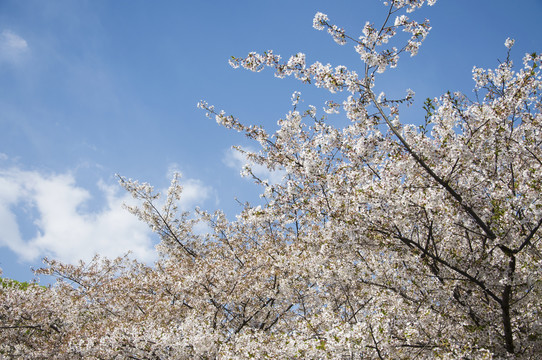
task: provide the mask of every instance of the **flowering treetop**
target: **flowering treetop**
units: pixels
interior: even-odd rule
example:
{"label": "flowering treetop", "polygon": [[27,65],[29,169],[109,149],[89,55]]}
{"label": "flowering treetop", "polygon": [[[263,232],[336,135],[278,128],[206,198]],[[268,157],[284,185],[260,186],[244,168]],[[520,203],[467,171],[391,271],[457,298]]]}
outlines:
{"label": "flowering treetop", "polygon": [[[418,22],[406,16],[426,1],[387,1],[387,18],[380,27],[366,23],[359,38],[352,37],[319,12],[312,23],[316,29],[327,30],[338,44],[352,42],[365,67],[362,75],[341,66],[306,63],[306,55],[299,53],[285,61],[271,51],[231,59],[232,66],[258,71],[270,66],[278,77],[290,76],[334,93],[345,91],[344,102],[326,101],[322,116],[314,105],[301,110],[300,93],[292,94],[292,107],[273,134],[258,126],[248,125],[203,101],[198,105],[223,126],[243,133],[261,146],[258,152],[243,150],[250,161],[284,173],[283,181],[275,184],[255,176],[248,164],[245,173],[261,185],[265,206],[246,205],[235,221],[228,221],[222,212],[211,213],[198,209],[192,214],[179,211],[176,204],[183,190],[177,175],[163,201],[151,186],[121,177],[121,184],[143,204],[129,209],[161,236],[160,259],[152,268],[126,259],[97,260],[76,267],[50,260],[42,273],[57,275],[62,281],[53,288],[4,288],[0,293],[7,314],[2,313],[0,353],[12,355],[36,354],[107,358],[118,356],[137,358],[316,358],[447,358],[534,358],[542,349],[542,308],[540,227],[542,223],[542,135],[540,54],[526,54],[521,70],[515,70],[509,55],[514,41],[507,39],[508,57],[494,71],[474,68],[475,100],[457,92],[424,101],[425,117],[419,126],[401,122],[400,112],[415,96],[410,88],[403,99],[389,99],[373,90],[379,74],[396,65],[401,53],[415,55],[430,29],[429,21]],[[343,113],[350,122],[341,129],[326,122],[327,113]],[[403,47],[389,47],[390,39],[402,32],[408,34]],[[199,221],[208,225],[210,231],[202,234],[193,229]]]}

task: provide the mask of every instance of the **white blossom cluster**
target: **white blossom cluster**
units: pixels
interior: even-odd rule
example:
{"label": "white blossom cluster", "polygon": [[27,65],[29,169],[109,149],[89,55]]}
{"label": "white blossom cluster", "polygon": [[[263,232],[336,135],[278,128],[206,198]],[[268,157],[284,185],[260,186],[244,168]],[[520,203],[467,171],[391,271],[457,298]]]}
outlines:
{"label": "white blossom cluster", "polygon": [[[245,134],[260,145],[259,152],[243,151],[249,162],[285,172],[282,182],[270,184],[257,178],[247,166],[246,173],[262,186],[263,206],[246,205],[233,221],[222,212],[181,212],[177,205],[182,195],[181,178],[176,174],[164,199],[149,185],[123,178],[119,181],[142,205],[128,209],[160,235],[159,259],[152,267],[124,258],[112,260],[98,258],[75,266],[49,260],[40,273],[57,276],[60,282],[48,288],[2,280],[0,291],[0,358],[117,359],[537,359],[542,352],[542,100],[541,54],[527,54],[519,71],[508,59],[493,70],[474,68],[476,101],[458,92],[425,101],[426,121],[421,127],[401,122],[400,114],[411,103],[415,93],[408,88],[403,99],[391,99],[372,90],[381,69],[393,65],[400,50],[390,49],[376,52],[376,46],[384,46],[399,26],[417,38],[409,38],[402,49],[409,52],[412,41],[423,40],[427,28],[399,15],[391,26],[366,25],[358,46],[368,53],[363,77],[345,68],[316,63],[307,67],[304,54],[296,54],[285,63],[271,52],[232,59],[233,64],[256,72],[271,66],[279,76],[291,76],[332,92],[347,91],[343,102],[326,101],[324,113],[342,112],[351,121],[341,128],[329,124],[313,105],[303,106],[300,92],[292,94],[292,108],[278,123],[278,130],[270,135],[261,127],[246,124],[202,101],[198,106],[221,125]],[[411,12],[425,2],[400,0],[390,2],[390,12]],[[329,28],[327,16],[318,13],[314,21],[315,28]],[[204,223],[210,231],[202,234],[193,229]],[[505,41],[509,52],[514,42]]]}

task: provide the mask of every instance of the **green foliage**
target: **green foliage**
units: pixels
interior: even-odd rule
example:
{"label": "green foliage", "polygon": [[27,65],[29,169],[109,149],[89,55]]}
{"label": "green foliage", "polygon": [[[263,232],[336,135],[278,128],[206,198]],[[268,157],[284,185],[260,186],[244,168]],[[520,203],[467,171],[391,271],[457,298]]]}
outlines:
{"label": "green foliage", "polygon": [[39,286],[43,288],[47,288],[45,286],[41,286],[36,283],[32,282],[20,282],[16,280],[4,278],[0,278],[0,288],[2,289],[13,288],[21,290],[26,290],[30,287],[37,286]]}

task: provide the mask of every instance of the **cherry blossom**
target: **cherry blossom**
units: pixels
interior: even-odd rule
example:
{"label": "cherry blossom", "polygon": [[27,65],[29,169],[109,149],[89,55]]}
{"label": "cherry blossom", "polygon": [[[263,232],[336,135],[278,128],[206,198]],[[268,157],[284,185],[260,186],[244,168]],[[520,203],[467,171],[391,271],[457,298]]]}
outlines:
{"label": "cherry blossom", "polygon": [[[494,69],[473,68],[475,98],[452,92],[423,102],[426,116],[418,125],[403,122],[401,116],[413,102],[414,91],[406,88],[404,98],[395,99],[373,92],[380,73],[397,65],[400,53],[415,55],[430,29],[429,21],[417,22],[406,16],[426,3],[422,0],[396,0],[387,2],[388,18],[380,27],[366,22],[360,37],[351,37],[320,12],[314,18],[313,27],[327,30],[338,44],[351,43],[365,65],[361,75],[340,65],[307,64],[305,54],[297,53],[285,61],[271,51],[230,59],[232,66],[258,72],[271,67],[278,77],[292,77],[334,93],[344,92],[343,102],[325,101],[321,115],[315,105],[304,106],[300,92],[292,94],[292,107],[278,123],[278,130],[270,134],[262,127],[247,124],[203,101],[197,105],[220,125],[245,134],[260,147],[255,152],[239,148],[250,162],[283,172],[283,181],[271,184],[258,178],[247,165],[245,173],[262,187],[263,205],[244,204],[243,210],[231,222],[221,210],[212,213],[196,208],[192,213],[179,211],[178,202],[182,195],[182,178],[176,174],[164,198],[147,184],[120,177],[120,182],[142,205],[127,208],[160,235],[159,260],[152,267],[124,258],[111,260],[98,257],[89,263],[66,265],[50,259],[38,273],[56,276],[60,281],[53,287],[2,285],[0,292],[0,355],[10,357],[60,358],[311,359],[461,359],[536,358],[542,351],[542,251],[539,231],[542,224],[542,77],[540,73],[542,54],[527,54],[518,70],[509,58],[514,40],[506,39],[507,59]],[[340,113],[350,121],[343,127],[332,126],[325,116]],[[398,37],[407,33],[402,48],[386,47],[392,37]],[[196,225],[204,223],[210,231],[195,232]]]}

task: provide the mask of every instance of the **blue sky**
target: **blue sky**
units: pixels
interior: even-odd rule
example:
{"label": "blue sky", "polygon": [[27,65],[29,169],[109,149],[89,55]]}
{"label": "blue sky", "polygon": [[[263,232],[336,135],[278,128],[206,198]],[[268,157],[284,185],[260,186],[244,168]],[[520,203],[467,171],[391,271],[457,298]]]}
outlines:
{"label": "blue sky", "polygon": [[[292,91],[302,91],[305,105],[313,104],[320,108],[327,94],[290,79],[275,79],[270,70],[257,74],[230,68],[228,58],[270,49],[286,58],[298,52],[305,52],[309,63],[316,61],[362,69],[359,58],[351,45],[340,47],[325,33],[312,29],[312,19],[317,10],[326,13],[332,21],[357,37],[366,20],[380,24],[386,11],[379,0],[337,1],[314,0],[261,2],[244,0],[232,1],[38,1],[0,0],[0,264],[5,276],[22,280],[32,280],[31,267],[39,267],[44,256],[71,262],[92,257],[95,252],[115,257],[131,250],[138,259],[149,262],[154,259],[153,247],[157,239],[120,205],[130,199],[116,183],[115,173],[154,184],[157,189],[166,188],[172,171],[182,171],[186,194],[182,207],[190,209],[197,205],[210,210],[222,208],[232,217],[239,210],[235,199],[257,201],[258,189],[239,176],[243,160],[229,149],[233,145],[253,146],[240,135],[220,127],[195,106],[202,99],[248,122],[276,129],[276,121],[289,110]],[[448,90],[472,93],[471,67],[495,67],[506,55],[505,41],[508,36],[517,39],[512,54],[518,65],[525,52],[542,51],[542,0],[505,1],[501,0],[438,0],[436,5],[411,14],[416,19],[430,18],[433,29],[417,57],[402,56],[397,69],[385,72],[378,86],[388,94],[403,94],[408,87],[417,92],[415,105],[402,113],[404,122],[419,122],[424,98],[438,96]]]}

